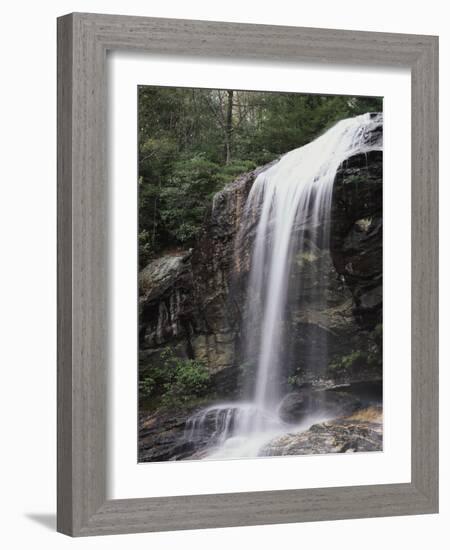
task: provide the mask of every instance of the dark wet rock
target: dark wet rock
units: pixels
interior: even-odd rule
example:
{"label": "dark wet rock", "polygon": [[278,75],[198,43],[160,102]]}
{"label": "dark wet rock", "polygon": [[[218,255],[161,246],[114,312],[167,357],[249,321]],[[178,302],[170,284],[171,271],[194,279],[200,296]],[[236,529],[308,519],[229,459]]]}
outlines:
{"label": "dark wet rock", "polygon": [[365,452],[382,451],[382,423],[380,411],[374,410],[367,412],[362,412],[353,416],[315,424],[305,431],[298,433],[288,433],[273,440],[261,450],[260,456],[276,456],[322,454],[354,452]]}
{"label": "dark wet rock", "polygon": [[331,237],[330,248],[335,268],[353,295],[353,311],[357,322],[362,326],[370,329],[381,323],[382,313],[382,151],[372,151],[365,154],[360,154],[350,158],[340,169],[337,174],[333,191]]}
{"label": "dark wet rock", "polygon": [[330,388],[320,389],[312,387],[289,393],[283,399],[279,407],[279,415],[282,420],[289,423],[297,423],[312,414],[321,414],[325,416],[340,416],[349,414],[361,408],[362,402],[358,395],[351,391],[350,385],[345,385],[341,386],[333,386]]}
{"label": "dark wet rock", "polygon": [[288,394],[283,398],[279,408],[279,415],[282,420],[289,423],[299,421],[313,411],[318,409],[320,405],[318,400],[313,396],[311,391],[305,391],[303,392],[299,391],[297,392],[292,392]]}
{"label": "dark wet rock", "polygon": [[191,263],[191,251],[165,255],[150,262],[139,274],[140,343],[140,349],[144,351],[153,349],[167,342],[184,336],[190,332],[189,313],[192,308],[192,291],[193,285]]}
{"label": "dark wet rock", "polygon": [[139,462],[150,462],[185,459],[192,455],[198,447],[195,443],[187,440],[184,437],[186,423],[190,415],[194,413],[195,409],[194,407],[182,409],[165,409],[149,414],[144,413],[140,415],[139,424],[139,443],[138,456]]}
{"label": "dark wet rock", "polygon": [[152,261],[139,273],[139,281],[140,299],[142,303],[147,303],[162,297],[166,291],[170,290],[189,269],[188,261],[190,257],[190,252],[185,253],[180,253],[163,256]]}
{"label": "dark wet rock", "polygon": [[223,368],[212,374],[211,386],[214,388],[215,393],[223,399],[233,399],[239,397],[240,386],[242,373],[238,365],[234,365],[234,366]]}

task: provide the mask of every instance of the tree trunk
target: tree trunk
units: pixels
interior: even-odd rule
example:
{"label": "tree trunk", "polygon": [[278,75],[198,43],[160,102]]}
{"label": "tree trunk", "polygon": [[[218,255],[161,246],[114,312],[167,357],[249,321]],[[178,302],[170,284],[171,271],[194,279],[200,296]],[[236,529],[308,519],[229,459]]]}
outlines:
{"label": "tree trunk", "polygon": [[227,90],[227,105],[225,127],[225,161],[228,165],[231,161],[231,145],[233,128],[232,124],[233,96],[233,90]]}

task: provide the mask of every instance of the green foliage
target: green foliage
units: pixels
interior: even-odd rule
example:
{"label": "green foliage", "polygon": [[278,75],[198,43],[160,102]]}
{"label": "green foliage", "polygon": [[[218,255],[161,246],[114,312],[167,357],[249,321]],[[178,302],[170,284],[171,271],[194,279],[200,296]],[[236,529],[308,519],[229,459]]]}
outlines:
{"label": "green foliage", "polygon": [[152,254],[151,241],[148,229],[144,229],[138,234],[139,258],[140,263],[144,266],[150,261]]}
{"label": "green foliage", "polygon": [[141,398],[150,398],[154,396],[155,391],[158,386],[158,378],[162,375],[158,372],[152,372],[151,374],[147,374],[146,376],[139,380],[139,394]]}
{"label": "green foliage", "polygon": [[301,385],[304,381],[304,371],[301,367],[297,367],[294,373],[287,377],[287,384],[290,389],[296,389],[301,386]]}
{"label": "green foliage", "polygon": [[210,374],[205,365],[200,361],[189,359],[184,359],[176,356],[171,348],[167,348],[161,353],[162,364],[158,366],[154,366],[143,376],[141,376],[139,383],[139,394],[142,399],[153,399],[160,398],[160,403],[165,406],[169,407],[180,406],[188,403],[205,395],[210,388]]}
{"label": "green foliage", "polygon": [[381,346],[382,344],[383,332],[383,325],[384,324],[380,323],[375,326],[373,336],[374,340],[378,346]]}
{"label": "green foliage", "polygon": [[346,372],[359,365],[363,365],[367,357],[365,353],[359,350],[355,350],[348,354],[338,358],[333,361],[330,365],[330,370],[335,371],[342,372]]}
{"label": "green foliage", "polygon": [[315,138],[340,119],[370,111],[381,111],[382,99],[344,96],[327,96],[280,93],[149,87],[143,85],[139,90],[139,260],[142,268],[152,257],[167,249],[193,245],[198,237],[213,194],[240,174],[271,161],[287,151],[301,146]]}
{"label": "green foliage", "polygon": [[160,194],[161,205],[159,213],[167,234],[177,243],[184,244],[192,242],[198,235],[200,231],[209,199],[218,188],[218,165],[205,159],[200,154],[192,158],[178,161],[174,164],[173,171],[167,185],[161,189]]}
{"label": "green foliage", "polygon": [[256,163],[250,160],[235,160],[221,167],[218,175],[221,182],[226,183],[232,180],[241,174],[248,172],[256,168]]}
{"label": "green foliage", "polygon": [[330,364],[329,367],[333,374],[350,374],[354,369],[365,368],[374,369],[381,368],[382,355],[380,347],[382,342],[375,342],[379,335],[376,328],[373,336],[374,342],[369,344],[366,349],[355,350],[348,354],[334,359]]}

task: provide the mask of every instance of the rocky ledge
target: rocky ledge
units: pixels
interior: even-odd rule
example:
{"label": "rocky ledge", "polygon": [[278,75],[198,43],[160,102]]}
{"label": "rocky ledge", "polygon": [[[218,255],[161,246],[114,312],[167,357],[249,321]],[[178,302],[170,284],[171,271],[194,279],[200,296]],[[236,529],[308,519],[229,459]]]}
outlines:
{"label": "rocky ledge", "polygon": [[196,449],[194,443],[188,441],[183,437],[187,418],[195,411],[195,407],[187,407],[189,408],[160,410],[151,414],[145,413],[140,415],[139,422],[139,462],[178,460],[190,457]]}
{"label": "rocky ledge", "polygon": [[351,416],[336,419],[312,425],[308,430],[298,433],[288,433],[273,440],[261,450],[260,456],[278,456],[319,454],[378,451],[382,451],[382,416],[381,409],[375,407],[356,412]]}

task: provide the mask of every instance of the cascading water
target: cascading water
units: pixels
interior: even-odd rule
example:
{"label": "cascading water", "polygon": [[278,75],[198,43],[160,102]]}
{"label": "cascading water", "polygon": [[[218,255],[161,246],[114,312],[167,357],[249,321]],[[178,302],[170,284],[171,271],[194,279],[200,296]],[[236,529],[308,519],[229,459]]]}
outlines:
{"label": "cascading water", "polygon": [[[187,422],[185,437],[191,441],[201,438],[208,438],[214,450],[207,457],[256,456],[262,445],[276,435],[286,431],[288,427],[278,418],[277,409],[281,399],[279,378],[285,343],[285,319],[288,291],[291,285],[301,286],[301,273],[292,276],[293,259],[310,251],[311,243],[319,250],[327,250],[329,241],[329,225],[333,183],[339,167],[348,157],[380,148],[378,143],[371,143],[366,136],[380,121],[381,116],[368,113],[339,122],[316,140],[284,155],[280,161],[258,176],[252,187],[246,203],[240,238],[257,219],[256,230],[253,242],[243,330],[248,358],[256,358],[256,375],[251,402],[212,406],[196,415]],[[320,260],[317,265],[318,279],[322,272]]]}

